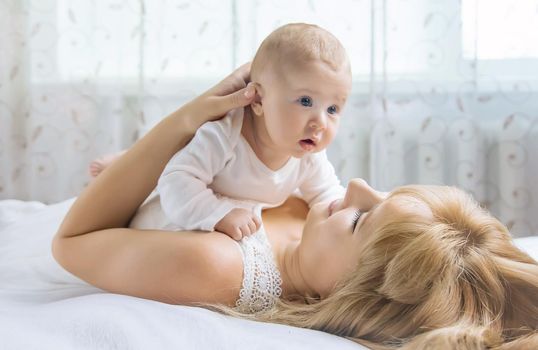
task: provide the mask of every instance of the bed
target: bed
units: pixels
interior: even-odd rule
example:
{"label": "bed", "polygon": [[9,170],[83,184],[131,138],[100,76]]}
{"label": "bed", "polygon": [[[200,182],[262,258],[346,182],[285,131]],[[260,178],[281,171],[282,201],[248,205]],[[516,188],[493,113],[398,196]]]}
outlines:
{"label": "bed", "polygon": [[[274,324],[269,324],[232,318],[202,308],[172,305],[144,299],[109,293],[90,286],[64,270],[54,261],[50,252],[50,241],[63,217],[75,199],[71,199],[52,205],[46,205],[42,203],[12,200],[0,200],[0,349],[172,349],[345,349],[367,349],[345,339],[321,332]],[[517,240],[517,244],[538,258],[538,237],[529,237]]]}

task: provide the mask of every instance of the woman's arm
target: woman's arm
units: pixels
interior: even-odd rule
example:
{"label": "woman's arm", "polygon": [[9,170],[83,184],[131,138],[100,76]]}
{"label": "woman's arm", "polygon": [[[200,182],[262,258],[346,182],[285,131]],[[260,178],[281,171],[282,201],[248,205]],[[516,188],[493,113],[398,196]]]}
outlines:
{"label": "woman's arm", "polygon": [[[57,234],[57,238],[66,238],[108,228],[125,227],[140,205],[155,187],[158,179],[168,161],[173,155],[187,144],[199,126],[207,121],[217,119],[233,108],[241,107],[250,103],[254,93],[252,86],[245,88],[250,68],[248,64],[241,67],[214,87],[168,116],[159,123],[120,158],[99,175],[80,195],[65,218]],[[251,93],[248,97],[244,95],[247,91]]]}
{"label": "woman's arm", "polygon": [[[64,268],[90,283],[107,290],[165,301],[179,300],[192,294],[189,290],[180,291],[176,288],[200,284],[201,288],[207,291],[207,296],[202,291],[196,301],[209,301],[229,283],[236,285],[237,273],[225,279],[217,269],[227,268],[220,259],[230,259],[229,268],[236,270],[243,263],[236,258],[238,252],[234,242],[224,235],[230,242],[222,240],[220,249],[215,249],[219,234],[201,234],[199,239],[194,233],[181,238],[178,234],[156,231],[141,231],[124,228],[144,200],[155,187],[159,176],[170,158],[188,142],[198,127],[206,121],[217,119],[230,110],[249,104],[254,96],[253,87],[245,87],[249,72],[249,66],[245,64],[217,85],[164,119],[139,141],[125,154],[102,173],[82,192],[66,216],[54,239],[52,248],[54,257]],[[203,281],[202,278],[216,278],[215,282]],[[170,294],[165,300],[157,295]]]}

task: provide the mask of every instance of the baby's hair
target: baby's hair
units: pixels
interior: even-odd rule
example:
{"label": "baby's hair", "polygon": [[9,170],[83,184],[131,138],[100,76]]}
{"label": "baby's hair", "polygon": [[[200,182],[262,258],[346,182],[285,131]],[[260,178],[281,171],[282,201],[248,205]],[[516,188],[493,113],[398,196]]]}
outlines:
{"label": "baby's hair", "polygon": [[337,38],[329,32],[319,26],[302,23],[292,23],[280,27],[275,30],[266,37],[258,49],[251,65],[251,77],[253,81],[256,81],[261,73],[269,68],[277,69],[285,65],[295,67],[302,64],[314,61],[320,61],[324,63],[334,71],[338,71],[343,68],[350,70],[349,61],[347,54],[343,46]]}

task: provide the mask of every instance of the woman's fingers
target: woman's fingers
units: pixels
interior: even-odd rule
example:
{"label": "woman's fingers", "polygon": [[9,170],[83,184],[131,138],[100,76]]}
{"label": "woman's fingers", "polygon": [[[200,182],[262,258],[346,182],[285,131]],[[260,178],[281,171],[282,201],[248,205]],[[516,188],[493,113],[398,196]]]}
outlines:
{"label": "woman's fingers", "polygon": [[255,90],[253,84],[249,84],[244,88],[227,95],[223,96],[213,96],[208,98],[208,111],[212,117],[219,117],[225,114],[231,110],[236,108],[243,107],[250,104],[254,100]]}
{"label": "woman's fingers", "polygon": [[189,113],[197,116],[197,123],[200,125],[208,121],[217,119],[222,117],[232,109],[243,107],[249,104],[254,100],[255,92],[255,88],[253,84],[249,84],[250,68],[250,63],[246,63],[237,69],[219,83],[189,103],[187,108]]}

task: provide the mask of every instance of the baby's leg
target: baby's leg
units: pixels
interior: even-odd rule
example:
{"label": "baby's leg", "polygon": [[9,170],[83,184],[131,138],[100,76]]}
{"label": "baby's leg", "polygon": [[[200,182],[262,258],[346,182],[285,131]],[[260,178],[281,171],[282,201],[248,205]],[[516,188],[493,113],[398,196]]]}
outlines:
{"label": "baby's leg", "polygon": [[89,168],[89,172],[92,177],[96,177],[106,168],[125,153],[128,150],[123,150],[116,153],[106,154],[95,159],[90,163]]}

